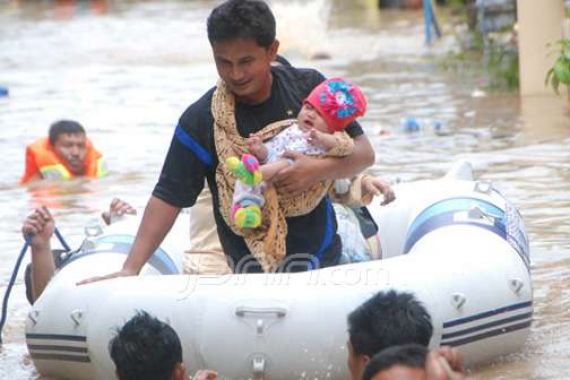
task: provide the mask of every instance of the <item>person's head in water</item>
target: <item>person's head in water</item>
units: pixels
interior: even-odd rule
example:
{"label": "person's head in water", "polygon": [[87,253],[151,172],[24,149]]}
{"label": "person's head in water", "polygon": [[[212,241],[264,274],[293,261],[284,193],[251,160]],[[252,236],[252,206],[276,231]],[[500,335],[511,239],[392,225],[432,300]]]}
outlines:
{"label": "person's head in water", "polygon": [[386,348],[398,345],[415,343],[427,347],[433,332],[431,317],[425,308],[412,294],[391,290],[387,292],[379,292],[348,315],[348,332],[349,336],[348,347],[348,366],[353,380],[361,378],[364,367],[375,354]]}
{"label": "person's head in water", "polygon": [[426,358],[428,354],[428,349],[424,346],[416,344],[406,344],[408,345],[395,346],[385,349],[373,356],[366,366],[363,373],[362,380],[399,380],[403,379],[410,380],[426,380],[425,366]]}
{"label": "person's head in water", "polygon": [[83,175],[85,171],[85,160],[87,152],[87,147],[86,132],[82,125],[75,121],[69,120],[61,120],[52,124],[49,129],[49,141],[58,157],[63,161],[71,172],[75,175]]}
{"label": "person's head in water", "polygon": [[261,103],[269,97],[271,93],[272,78],[271,73],[271,62],[275,60],[279,44],[275,37],[276,29],[275,17],[266,3],[258,0],[227,0],[212,11],[207,21],[208,38],[212,48],[217,70],[219,75],[239,101],[251,104]]}
{"label": "person's head in water", "polygon": [[182,347],[178,335],[172,327],[143,311],[140,311],[123,326],[109,344],[110,355],[116,367],[116,373],[119,380],[170,380],[187,379],[186,369],[182,357]]}

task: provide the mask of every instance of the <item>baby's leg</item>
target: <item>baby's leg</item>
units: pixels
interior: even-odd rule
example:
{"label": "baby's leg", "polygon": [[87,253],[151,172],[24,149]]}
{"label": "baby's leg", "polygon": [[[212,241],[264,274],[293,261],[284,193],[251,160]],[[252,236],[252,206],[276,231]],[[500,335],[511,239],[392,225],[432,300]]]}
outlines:
{"label": "baby's leg", "polygon": [[271,183],[275,176],[283,169],[290,165],[289,160],[285,159],[280,159],[275,161],[261,165],[259,169],[261,170],[263,180],[269,183]]}

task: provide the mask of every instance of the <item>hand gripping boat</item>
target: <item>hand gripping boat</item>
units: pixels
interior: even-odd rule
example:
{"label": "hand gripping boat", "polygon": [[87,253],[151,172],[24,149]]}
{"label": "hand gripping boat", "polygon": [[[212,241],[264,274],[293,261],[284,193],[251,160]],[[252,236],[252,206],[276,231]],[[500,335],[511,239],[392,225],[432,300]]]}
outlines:
{"label": "hand gripping boat", "polygon": [[377,201],[370,211],[379,225],[384,259],[293,274],[257,274],[217,276],[181,275],[182,248],[187,245],[187,231],[182,222],[177,225],[146,266],[141,276],[117,279],[81,286],[74,285],[79,280],[121,268],[137,225],[118,222],[101,234],[87,239],[81,251],[60,270],[31,309],[26,324],[26,341],[33,361],[41,374],[50,377],[80,379],[111,379],[115,370],[108,353],[108,342],[118,328],[138,310],[145,310],[172,324],[183,342],[184,360],[190,369],[208,368],[217,370],[224,377],[235,379],[259,378],[272,379],[346,379],[346,318],[348,313],[376,292],[392,288],[414,293],[429,310],[435,326],[430,346],[447,345],[458,347],[469,363],[478,363],[518,350],[528,335],[533,312],[528,242],[519,213],[490,183],[473,180],[470,165],[460,162],[442,179],[398,184],[395,188],[397,200],[382,208]]}

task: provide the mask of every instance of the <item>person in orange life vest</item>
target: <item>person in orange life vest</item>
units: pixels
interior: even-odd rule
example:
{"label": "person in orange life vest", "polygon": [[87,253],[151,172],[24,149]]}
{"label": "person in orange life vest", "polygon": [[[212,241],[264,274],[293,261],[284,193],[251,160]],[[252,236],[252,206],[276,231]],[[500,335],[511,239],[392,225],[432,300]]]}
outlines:
{"label": "person in orange life vest", "polygon": [[26,163],[25,172],[20,181],[21,185],[39,179],[69,179],[76,176],[97,177],[105,176],[106,172],[101,153],[96,150],[91,141],[87,138],[85,130],[78,122],[69,120],[60,120],[51,125],[49,131],[49,137],[39,139],[26,147]]}

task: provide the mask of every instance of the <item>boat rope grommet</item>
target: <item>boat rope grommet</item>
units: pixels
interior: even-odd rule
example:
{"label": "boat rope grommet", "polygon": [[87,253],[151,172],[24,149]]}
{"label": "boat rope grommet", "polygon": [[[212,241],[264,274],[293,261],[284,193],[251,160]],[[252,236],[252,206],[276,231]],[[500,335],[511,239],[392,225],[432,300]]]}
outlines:
{"label": "boat rope grommet", "polygon": [[70,313],[70,317],[74,323],[75,323],[76,327],[80,325],[84,315],[83,312],[83,310],[79,309],[75,309]]}
{"label": "boat rope grommet", "polygon": [[515,294],[519,294],[524,285],[523,281],[521,279],[517,278],[513,278],[509,280],[509,286],[511,289]]}
{"label": "boat rope grommet", "polygon": [[460,293],[454,293],[451,300],[452,304],[456,309],[460,309],[465,303],[466,301],[466,297],[464,294]]}
{"label": "boat rope grommet", "polygon": [[28,319],[30,319],[34,325],[36,325],[38,321],[38,316],[39,318],[40,312],[37,310],[33,310],[28,313]]}
{"label": "boat rope grommet", "polygon": [[491,181],[487,180],[478,180],[480,181],[476,181],[474,187],[474,191],[485,194],[490,194],[493,189],[493,185]]}
{"label": "boat rope grommet", "polygon": [[476,206],[471,207],[468,211],[467,215],[470,219],[481,220],[486,220],[491,223],[495,223],[496,220],[500,220],[502,218],[498,215],[496,215],[489,212],[476,205]]}
{"label": "boat rope grommet", "polygon": [[90,223],[90,224],[84,227],[84,233],[86,237],[95,237],[99,236],[103,234],[103,230],[102,226],[98,223]]}

